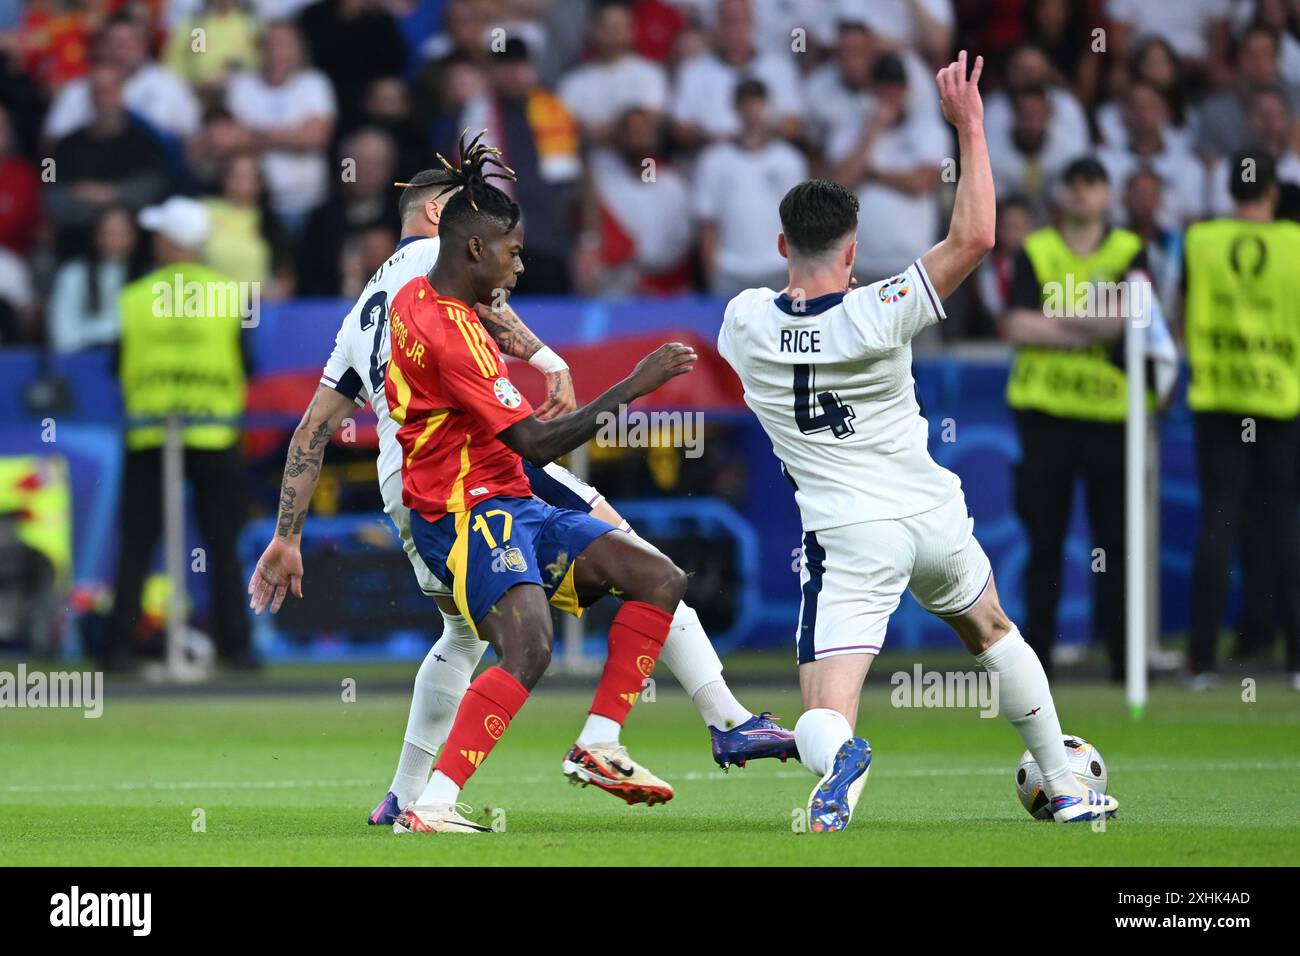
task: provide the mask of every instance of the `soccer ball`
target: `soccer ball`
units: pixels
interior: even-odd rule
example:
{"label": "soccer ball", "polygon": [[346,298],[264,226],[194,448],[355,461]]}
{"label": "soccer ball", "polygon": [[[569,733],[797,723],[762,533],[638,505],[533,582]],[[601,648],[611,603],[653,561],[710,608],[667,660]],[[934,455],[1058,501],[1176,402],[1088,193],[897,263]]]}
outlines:
{"label": "soccer ball", "polygon": [[[1063,740],[1071,770],[1084,785],[1100,793],[1106,793],[1108,782],[1108,774],[1104,759],[1097,748],[1082,738],[1074,735],[1064,735]],[[1021,804],[1035,819],[1051,820],[1050,800],[1044,789],[1043,775],[1037,763],[1030,752],[1026,750],[1019,763],[1015,774],[1017,794]]]}

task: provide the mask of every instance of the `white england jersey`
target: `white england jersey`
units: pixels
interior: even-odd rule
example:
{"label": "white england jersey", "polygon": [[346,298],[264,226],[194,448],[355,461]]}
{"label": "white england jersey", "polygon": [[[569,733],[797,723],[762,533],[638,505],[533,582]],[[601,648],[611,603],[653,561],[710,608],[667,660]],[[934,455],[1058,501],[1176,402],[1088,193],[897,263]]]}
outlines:
{"label": "white england jersey", "polygon": [[919,260],[900,275],[847,293],[834,293],[800,303],[770,289],[749,289],[729,301],[719,336],[719,352],[735,370],[743,384],[745,400],[763,426],[793,486],[805,531],[816,531],[873,520],[905,518],[939,507],[961,490],[958,477],[933,461],[927,448],[928,428],[915,395],[910,341],[918,332],[944,318],[943,308]]}
{"label": "white england jersey", "polygon": [[378,479],[382,487],[389,476],[401,471],[401,451],[396,435],[399,426],[389,415],[384,386],[384,379],[390,355],[390,339],[387,322],[389,305],[399,290],[410,281],[431,271],[437,259],[440,242],[437,237],[411,237],[401,241],[394,253],[371,277],[338,331],[334,347],[320,379],[321,383],[350,398],[359,406],[369,403],[376,415],[379,442]]}

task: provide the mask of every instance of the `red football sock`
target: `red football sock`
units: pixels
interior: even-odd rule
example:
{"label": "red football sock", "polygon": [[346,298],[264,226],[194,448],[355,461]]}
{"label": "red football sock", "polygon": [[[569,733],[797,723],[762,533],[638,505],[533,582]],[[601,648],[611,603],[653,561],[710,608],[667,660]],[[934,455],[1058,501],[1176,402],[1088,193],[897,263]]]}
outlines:
{"label": "red football sock", "polygon": [[669,631],[673,615],[647,603],[626,600],[613,620],[608,637],[608,657],[589,713],[609,718],[620,724],[624,722],[633,704],[642,692],[645,680],[652,673]]}
{"label": "red football sock", "polygon": [[454,722],[434,769],[442,772],[463,788],[467,780],[485,760],[528,697],[530,692],[514,677],[497,665],[483,673],[470,684],[458,708]]}

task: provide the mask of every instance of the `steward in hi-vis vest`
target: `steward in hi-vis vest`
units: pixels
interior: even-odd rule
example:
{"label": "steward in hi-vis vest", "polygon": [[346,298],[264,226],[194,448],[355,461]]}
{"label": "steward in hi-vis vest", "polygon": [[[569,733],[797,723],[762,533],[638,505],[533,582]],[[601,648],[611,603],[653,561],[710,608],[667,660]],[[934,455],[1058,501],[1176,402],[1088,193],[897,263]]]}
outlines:
{"label": "steward in hi-vis vest", "polygon": [[1243,590],[1270,632],[1275,612],[1286,639],[1286,665],[1296,689],[1300,689],[1300,477],[1300,223],[1274,220],[1279,191],[1274,161],[1262,152],[1233,157],[1229,183],[1235,206],[1234,217],[1195,224],[1186,232],[1184,273],[1184,327],[1191,373],[1187,399],[1195,422],[1201,524],[1193,569],[1188,667],[1195,687],[1213,684],[1217,640],[1224,621],[1234,546],[1244,523],[1251,523],[1253,547],[1242,546]]}
{"label": "steward in hi-vis vest", "polygon": [[244,468],[239,445],[245,401],[246,364],[242,347],[244,325],[256,325],[259,290],[200,265],[201,250],[212,229],[208,212],[198,201],[178,196],[140,212],[139,224],[151,233],[157,269],[123,289],[118,302],[122,328],[117,362],[125,416],[125,453],[120,495],[120,545],[106,666],[123,667],[131,663],[141,608],[141,593],[162,528],[162,453],[168,416],[180,416],[185,471],[204,544],[205,575],[213,589],[214,638],[219,656],[229,665],[250,665],[249,628],[243,600],[243,572],[236,553],[236,537],[247,515]]}
{"label": "steward in hi-vis vest", "polygon": [[1127,378],[1124,370],[1123,333],[1132,295],[1140,294],[1125,281],[1130,270],[1146,270],[1142,240],[1132,232],[1109,226],[1111,188],[1103,166],[1087,156],[1070,163],[1062,177],[1059,225],[1030,234],[1017,261],[1001,333],[1017,347],[1005,395],[1016,417],[1021,456],[1014,478],[1015,506],[1030,542],[1024,585],[1028,622],[1027,638],[1050,673],[1062,574],[1062,553],[1076,482],[1082,478],[1092,539],[1089,547],[1090,571],[1098,571],[1092,625],[1094,637],[1108,648],[1112,680],[1124,677],[1124,466]]}

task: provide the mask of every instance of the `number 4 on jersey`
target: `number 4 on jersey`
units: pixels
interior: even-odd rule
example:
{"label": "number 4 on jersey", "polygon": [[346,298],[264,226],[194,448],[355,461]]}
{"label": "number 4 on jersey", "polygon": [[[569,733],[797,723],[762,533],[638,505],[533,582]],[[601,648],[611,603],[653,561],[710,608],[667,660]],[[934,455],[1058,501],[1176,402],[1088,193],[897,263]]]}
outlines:
{"label": "number 4 on jersey", "polygon": [[[852,421],[855,416],[852,406],[842,403],[834,391],[815,392],[813,365],[794,365],[794,380],[793,384],[795,416],[800,431],[806,435],[830,429],[835,438],[842,439],[854,433]],[[814,399],[819,410],[815,414]]]}

